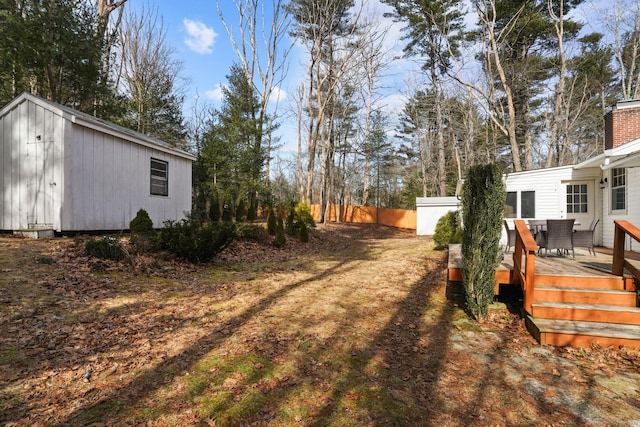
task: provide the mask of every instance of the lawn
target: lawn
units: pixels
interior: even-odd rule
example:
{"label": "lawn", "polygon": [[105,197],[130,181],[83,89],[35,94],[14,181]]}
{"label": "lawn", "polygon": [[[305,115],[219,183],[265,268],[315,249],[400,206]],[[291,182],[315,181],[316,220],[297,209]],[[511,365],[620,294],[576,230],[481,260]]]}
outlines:
{"label": "lawn", "polygon": [[434,251],[432,241],[407,231],[369,225],[329,224],[313,229],[308,244],[291,238],[284,249],[276,249],[267,242],[235,242],[210,264],[194,265],[164,257],[134,256],[132,262],[113,263],[84,256],[84,237],[31,240],[0,236],[0,426],[103,426],[138,425],[161,426],[285,426],[640,425],[640,353],[634,349],[558,349],[539,346],[526,331],[517,309],[498,304],[484,324],[473,322],[464,311],[458,284],[446,284],[447,251]]}

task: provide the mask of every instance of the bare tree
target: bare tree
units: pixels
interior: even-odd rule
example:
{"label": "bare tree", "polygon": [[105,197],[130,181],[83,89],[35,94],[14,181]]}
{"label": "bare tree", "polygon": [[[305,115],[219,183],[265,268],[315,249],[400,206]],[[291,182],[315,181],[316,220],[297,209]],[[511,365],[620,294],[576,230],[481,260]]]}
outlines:
{"label": "bare tree", "polygon": [[[469,90],[470,94],[474,97],[498,130],[508,138],[511,151],[514,171],[522,171],[521,152],[517,139],[516,128],[516,111],[513,92],[501,59],[500,48],[500,41],[505,38],[508,33],[516,29],[517,13],[510,22],[496,33],[497,25],[497,13],[495,0],[483,1],[474,0],[473,2],[481,27],[484,43],[483,49],[488,88],[464,78],[462,66],[458,65],[455,70],[450,70],[450,75]],[[495,72],[498,76],[504,96],[504,102],[498,98],[496,88],[492,78]]]}
{"label": "bare tree", "polygon": [[[96,0],[97,11],[98,19],[97,18],[96,34],[97,38],[102,41],[103,45],[102,66],[102,74],[101,78],[105,81],[107,80],[111,71],[111,56],[114,44],[116,41],[116,35],[120,27],[122,21],[124,6],[127,0]],[[110,28],[110,15],[118,9],[118,15],[115,22]]]}
{"label": "bare tree", "polygon": [[144,133],[149,133],[173,143],[184,143],[185,130],[181,110],[185,80],[181,77],[182,63],[174,58],[175,51],[166,43],[166,29],[163,24],[162,18],[158,16],[157,9],[150,11],[142,8],[139,13],[130,10],[126,15],[119,33],[120,51],[125,88],[136,110],[135,120],[137,131]]}
{"label": "bare tree", "polygon": [[354,7],[353,0],[298,0],[289,2],[288,9],[296,23],[292,33],[306,48],[309,54],[308,64],[306,111],[309,115],[307,179],[305,200],[313,203],[313,189],[316,152],[319,144],[321,150],[320,177],[321,182],[319,203],[322,207],[322,222],[327,204],[330,179],[336,144],[335,111],[340,85],[345,83],[349,68],[354,66],[355,51],[351,43],[359,29],[358,23],[363,9],[363,4]]}
{"label": "bare tree", "polygon": [[[558,11],[554,11],[554,0],[548,0],[548,8],[550,16],[553,22],[557,38],[557,43],[559,67],[553,103],[554,110],[550,120],[550,145],[545,167],[550,167],[553,165],[554,153],[555,151],[557,164],[561,164],[560,151],[563,151],[561,139],[561,134],[567,134],[561,131],[560,127],[567,124],[563,117],[566,117],[565,88],[567,64],[564,45],[564,25],[565,21],[564,10],[564,0],[557,0]],[[568,139],[564,138],[565,145]]]}
{"label": "bare tree", "polygon": [[[217,11],[248,81],[253,84],[260,100],[259,117],[254,118],[262,125],[268,125],[267,121],[274,120],[268,117],[269,102],[276,96],[276,106],[279,99],[280,93],[280,86],[286,76],[287,57],[293,45],[283,46],[283,39],[287,33],[289,22],[284,6],[284,0],[272,0],[269,12],[272,16],[267,20],[267,11],[265,11],[264,1],[254,0],[232,0],[238,15],[238,31],[234,32],[232,27],[224,15],[220,6],[220,0],[216,0]],[[270,152],[272,147],[268,145],[265,169],[266,173],[265,181],[269,183],[270,165]],[[271,133],[274,126],[270,125],[265,127],[269,135],[265,135],[267,143],[273,139]],[[261,134],[256,143],[262,145],[264,141]]]}
{"label": "bare tree", "polygon": [[624,0],[619,0],[612,6],[604,10],[600,10],[601,22],[613,38],[615,60],[618,66],[621,92],[624,100],[636,99],[640,94],[640,2],[636,1],[630,4]]}
{"label": "bare tree", "polygon": [[363,178],[363,189],[362,204],[367,207],[369,200],[371,183],[370,179],[371,173],[372,149],[371,137],[373,132],[372,119],[374,113],[381,98],[378,93],[383,72],[392,61],[385,46],[388,28],[381,28],[378,22],[370,21],[363,26],[354,47],[357,51],[358,62],[362,65],[356,68],[357,80],[365,83],[360,85],[360,94],[364,108],[364,123],[362,131],[364,140],[362,151],[364,157]]}

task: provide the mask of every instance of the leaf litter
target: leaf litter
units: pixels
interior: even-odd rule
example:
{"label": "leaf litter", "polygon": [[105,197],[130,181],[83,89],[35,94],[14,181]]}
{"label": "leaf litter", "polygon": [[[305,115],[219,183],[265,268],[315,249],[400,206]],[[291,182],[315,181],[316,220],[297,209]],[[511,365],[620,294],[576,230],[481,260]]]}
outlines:
{"label": "leaf litter", "polygon": [[328,224],[313,230],[308,244],[291,239],[279,250],[268,243],[236,241],[208,265],[193,265],[163,256],[135,254],[130,263],[98,260],[84,256],[82,237],[33,240],[0,236],[0,423],[5,426],[144,425],[246,425],[265,426],[318,425],[345,426],[412,425],[454,426],[463,425],[638,425],[640,421],[640,356],[637,349],[590,348],[584,349],[540,347],[527,332],[517,308],[501,305],[491,311],[488,321],[480,325],[467,316],[459,287],[446,282],[446,252],[434,251],[432,241],[408,231],[370,225]]}

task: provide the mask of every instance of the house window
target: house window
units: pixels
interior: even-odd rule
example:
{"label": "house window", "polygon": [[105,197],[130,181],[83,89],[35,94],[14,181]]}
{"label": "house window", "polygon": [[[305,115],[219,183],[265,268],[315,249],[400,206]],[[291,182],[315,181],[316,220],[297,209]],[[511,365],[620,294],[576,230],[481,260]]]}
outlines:
{"label": "house window", "polygon": [[[507,192],[505,204],[504,215],[505,218],[535,218],[535,191],[523,191],[521,192]],[[517,214],[521,212],[520,216]]]}
{"label": "house window", "polygon": [[567,187],[567,192],[566,196],[567,204],[567,213],[587,213],[588,200],[587,189],[587,184],[568,184]]}
{"label": "house window", "polygon": [[622,168],[613,168],[611,174],[611,210],[626,210],[626,169]]}
{"label": "house window", "polygon": [[150,191],[151,195],[168,196],[168,162],[151,158],[150,168]]}
{"label": "house window", "polygon": [[521,209],[522,213],[521,218],[535,218],[535,191],[523,191],[521,194]]}
{"label": "house window", "polygon": [[504,218],[517,218],[518,211],[517,206],[517,192],[507,192],[504,213]]}

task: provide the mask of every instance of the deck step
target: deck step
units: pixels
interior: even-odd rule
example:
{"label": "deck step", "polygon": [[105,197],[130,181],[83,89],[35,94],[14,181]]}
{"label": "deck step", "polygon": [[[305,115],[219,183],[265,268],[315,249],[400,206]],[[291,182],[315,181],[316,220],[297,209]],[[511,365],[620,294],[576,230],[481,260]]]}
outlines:
{"label": "deck step", "polygon": [[534,302],[532,305],[532,313],[535,318],[581,321],[627,324],[640,326],[640,307],[627,307],[598,304],[584,304],[549,302]]}
{"label": "deck step", "polygon": [[535,318],[527,315],[526,322],[527,328],[537,341],[543,345],[583,347],[590,347],[595,344],[605,347],[612,346],[617,347],[622,346],[640,348],[640,326],[597,322],[588,322],[564,320],[556,320]]}
{"label": "deck step", "polygon": [[584,288],[557,286],[535,286],[535,297],[536,301],[558,302],[584,304],[600,304],[633,307],[637,306],[637,294],[633,292],[621,290]]}
{"label": "deck step", "polygon": [[609,276],[596,275],[590,276],[563,275],[554,275],[536,274],[536,286],[545,286],[568,287],[580,288],[601,289],[610,289],[623,290],[627,288],[626,282],[625,278],[611,275]]}

